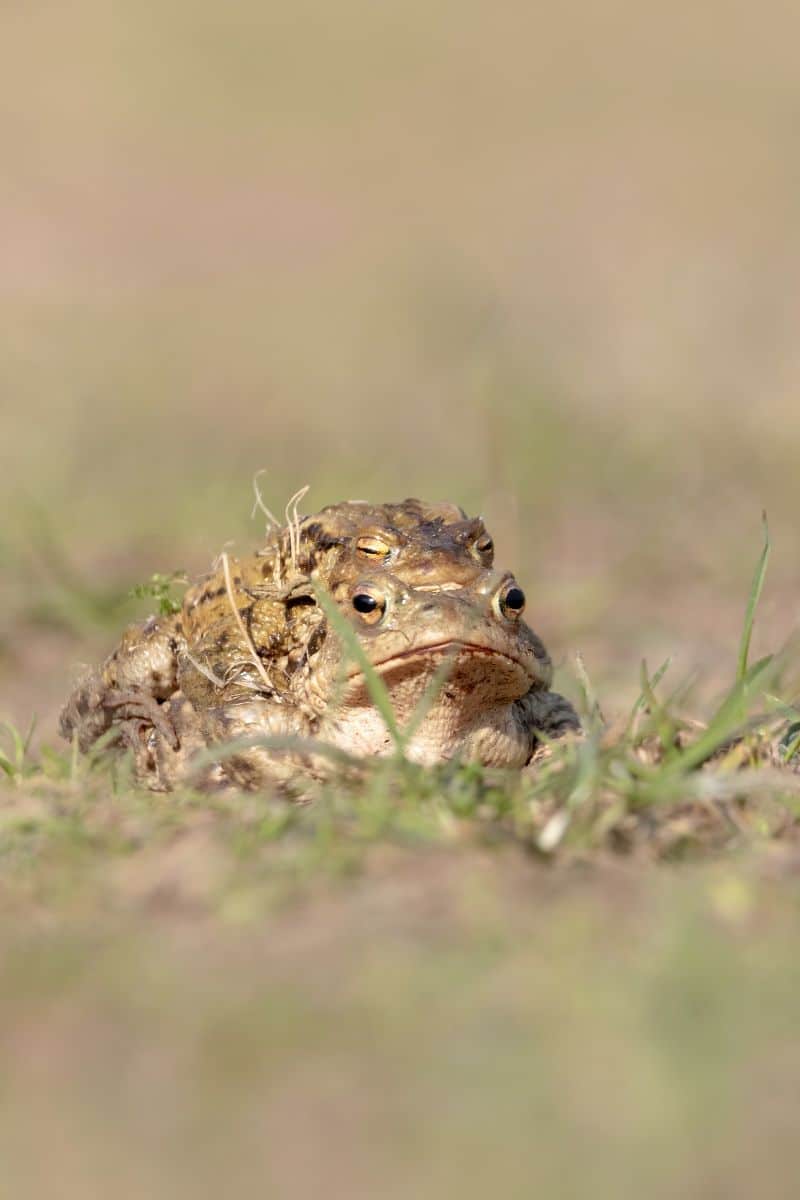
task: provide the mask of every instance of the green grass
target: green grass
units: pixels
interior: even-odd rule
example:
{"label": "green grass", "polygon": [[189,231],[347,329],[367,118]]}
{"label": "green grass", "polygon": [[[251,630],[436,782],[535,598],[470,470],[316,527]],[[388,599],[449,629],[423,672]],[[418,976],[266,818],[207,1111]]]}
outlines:
{"label": "green grass", "polygon": [[[520,783],[464,766],[424,772],[390,761],[356,785],[325,787],[311,806],[294,807],[262,795],[151,795],[134,790],[123,766],[54,754],[31,764],[16,741],[0,807],[0,1145],[13,1195],[209,1196],[225,1189],[288,1196],[483,1196],[490,1185],[516,1198],[542,1187],[563,1196],[791,1195],[796,1107],[798,854],[787,829],[796,793],[727,764],[666,777],[635,766],[653,731],[646,713],[637,733],[608,745],[595,736],[554,753],[533,781]],[[559,813],[569,816],[556,838],[546,835]]]}

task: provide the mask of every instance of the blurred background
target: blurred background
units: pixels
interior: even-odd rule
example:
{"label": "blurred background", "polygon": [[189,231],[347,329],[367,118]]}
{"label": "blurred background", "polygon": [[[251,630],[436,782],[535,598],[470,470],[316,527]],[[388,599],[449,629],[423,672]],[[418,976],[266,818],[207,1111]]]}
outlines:
{"label": "blurred background", "polygon": [[528,587],[530,619],[562,664],[578,648],[612,711],[636,692],[639,660],[674,656],[678,673],[727,674],[767,508],[776,547],[758,635],[773,650],[795,625],[799,607],[795,529],[800,439],[800,261],[797,44],[800,20],[785,4],[636,5],[627,0],[536,6],[526,3],[269,3],[52,4],[5,4],[2,17],[0,383],[2,414],[0,715],[25,724],[34,710],[49,733],[75,664],[107,651],[126,617],[145,610],[122,603],[131,586],[158,570],[202,571],[226,541],[244,549],[259,543],[263,521],[250,522],[252,475],[265,467],[264,498],[277,511],[300,485],[311,483],[306,512],[343,498],[447,497],[488,518],[499,554]]}
{"label": "blurred background", "polygon": [[[128,593],[154,572],[203,571],[224,545],[258,546],[264,518],[250,519],[254,473],[273,511],[307,483],[306,512],[341,499],[447,498],[483,515],[528,594],[528,616],[559,664],[559,686],[574,695],[573,653],[580,651],[609,718],[626,711],[638,691],[639,663],[673,656],[675,681],[697,674],[697,709],[731,674],[766,508],[774,547],[752,652],[776,650],[799,624],[800,414],[800,9],[784,3],[521,2],[166,0],[133,4],[5,0],[0,30],[0,717],[55,741],[57,713],[77,669],[109,652],[126,621],[149,610]],[[616,875],[561,876],[508,851],[377,848],[373,872],[354,876],[348,843],[334,897],[312,871],[307,902],[284,903],[304,860],[291,839],[274,847],[262,796],[213,805],[53,786],[48,808],[33,783],[0,801],[0,1120],[14,1196],[218,1196],[237,1183],[251,1194],[368,1197],[530,1196],[539,1186],[558,1196],[783,1196],[797,1190],[797,887],[758,883],[724,864],[703,876],[651,871],[645,890]]]}

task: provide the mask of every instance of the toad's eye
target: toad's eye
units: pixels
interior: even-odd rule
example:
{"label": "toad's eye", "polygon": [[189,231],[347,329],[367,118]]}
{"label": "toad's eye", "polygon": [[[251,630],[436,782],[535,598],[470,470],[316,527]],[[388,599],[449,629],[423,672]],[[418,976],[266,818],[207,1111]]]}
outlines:
{"label": "toad's eye", "polygon": [[519,617],[525,608],[526,599],[523,590],[515,583],[511,581],[499,595],[497,602],[501,615],[508,619],[515,619]]}
{"label": "toad's eye", "polygon": [[493,554],[494,548],[493,540],[488,533],[484,533],[475,543],[475,549],[479,555],[483,558],[489,557]]}
{"label": "toad's eye", "polygon": [[354,594],[352,600],[353,607],[367,624],[375,624],[381,620],[386,608],[385,599],[365,591],[359,591]]}
{"label": "toad's eye", "polygon": [[359,538],[356,543],[356,552],[363,557],[374,560],[379,558],[385,560],[391,552],[391,548],[385,541],[378,537],[370,535],[366,535]]}

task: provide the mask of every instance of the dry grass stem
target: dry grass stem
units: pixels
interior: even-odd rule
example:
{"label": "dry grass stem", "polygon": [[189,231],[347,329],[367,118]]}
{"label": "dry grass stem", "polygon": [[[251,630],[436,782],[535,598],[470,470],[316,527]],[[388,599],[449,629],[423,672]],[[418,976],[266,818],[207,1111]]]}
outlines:
{"label": "dry grass stem", "polygon": [[254,519],[256,512],[260,510],[264,515],[272,526],[279,530],[281,526],[279,521],[265,503],[258,482],[259,478],[266,473],[266,468],[262,468],[254,475],[252,483],[255,496],[255,501],[251,513],[251,519]]}
{"label": "dry grass stem", "polygon": [[185,656],[194,667],[217,688],[221,689],[225,686],[225,682],[218,677],[212,671],[193,656],[186,647],[183,652]]}
{"label": "dry grass stem", "polygon": [[236,602],[231,579],[229,561],[227,553],[223,553],[221,557],[221,563],[225,580],[227,594],[232,614],[247,648],[250,660],[270,692],[274,689],[272,684],[243,621]]}
{"label": "dry grass stem", "polygon": [[292,496],[287,503],[285,513],[290,541],[290,551],[293,573],[297,575],[300,546],[300,519],[298,511],[298,506],[310,489],[310,485],[305,485]]}

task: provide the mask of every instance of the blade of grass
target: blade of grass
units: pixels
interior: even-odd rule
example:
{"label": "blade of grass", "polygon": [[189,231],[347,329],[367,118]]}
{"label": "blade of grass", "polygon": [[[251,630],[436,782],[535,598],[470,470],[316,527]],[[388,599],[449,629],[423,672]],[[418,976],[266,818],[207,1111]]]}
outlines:
{"label": "blade of grass", "polygon": [[27,757],[33,736],[36,729],[38,719],[35,713],[31,719],[29,727],[22,744],[22,750],[23,758]]}
{"label": "blade of grass", "polygon": [[0,729],[5,735],[10,745],[10,754],[0,749],[0,768],[9,779],[20,780],[26,773],[26,760],[31,739],[37,722],[34,716],[27,733],[24,737],[14,725],[9,722],[0,722]]}
{"label": "blade of grass", "polygon": [[671,665],[672,659],[670,655],[650,678],[648,674],[646,659],[641,662],[641,678],[643,682],[642,689],[631,711],[626,727],[626,735],[633,731],[638,714],[643,707],[651,704],[651,699],[655,701],[654,689],[660,682]]}
{"label": "blade of grass", "polygon": [[576,652],[574,656],[575,669],[581,689],[588,723],[595,729],[603,728],[605,721],[595,691],[590,679],[583,657],[580,652]]}
{"label": "blade of grass", "polygon": [[764,538],[764,542],[754,574],[746,611],[739,652],[737,670],[737,680],[741,682],[746,674],[752,633],[755,615],[763,587],[770,551],[770,539],[766,511],[762,515]]}
{"label": "blade of grass", "polygon": [[647,717],[645,728],[640,735],[641,711],[637,714],[636,726],[637,740],[640,736],[644,738],[655,733],[664,749],[671,745],[681,723],[673,713],[671,704],[660,701],[654,691],[654,685],[648,674],[646,661],[642,660],[640,671],[640,686]]}
{"label": "blade of grass", "polygon": [[401,756],[404,750],[405,740],[396,718],[386,686],[370,661],[359,641],[355,631],[328,592],[319,585],[314,584],[314,593],[332,627],[343,642],[346,653],[362,672],[371,698],[381,716],[394,743],[397,754]]}
{"label": "blade of grass", "polygon": [[744,677],[735,683],[712,718],[706,730],[697,740],[668,759],[661,768],[662,776],[683,774],[698,767],[734,736],[741,732],[747,723],[746,714],[747,696],[751,689],[769,670],[773,663],[773,656],[766,656],[747,669]]}
{"label": "blade of grass", "polygon": [[250,749],[263,748],[279,753],[296,753],[326,757],[338,765],[350,767],[363,768],[366,760],[358,758],[334,746],[316,739],[290,736],[262,736],[264,737],[243,738],[217,744],[209,747],[191,758],[191,771],[199,770],[206,766],[228,759]]}

